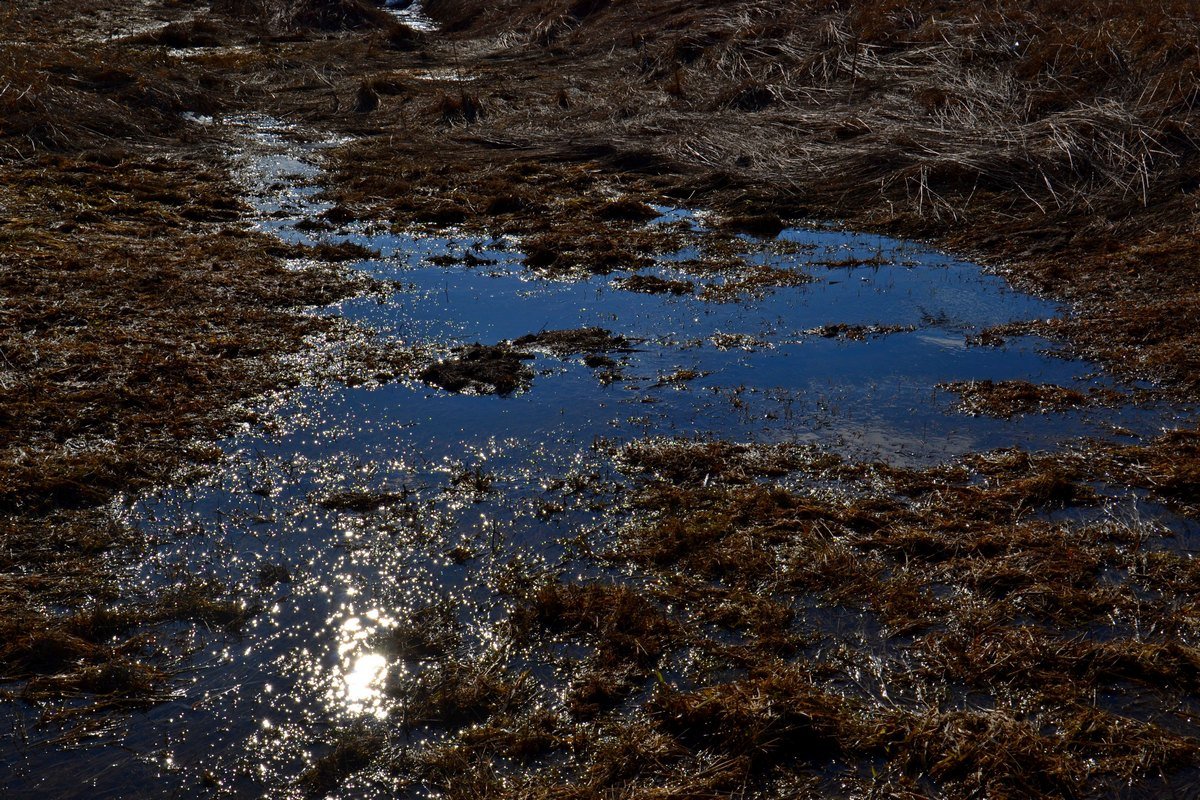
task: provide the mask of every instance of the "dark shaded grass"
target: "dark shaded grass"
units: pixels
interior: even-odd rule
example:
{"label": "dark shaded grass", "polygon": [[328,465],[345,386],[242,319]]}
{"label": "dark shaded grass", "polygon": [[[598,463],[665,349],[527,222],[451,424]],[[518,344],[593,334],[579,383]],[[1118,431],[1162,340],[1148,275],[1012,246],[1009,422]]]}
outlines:
{"label": "dark shaded grass", "polygon": [[354,729],[343,732],[332,745],[328,752],[318,758],[300,777],[298,783],[306,798],[324,798],[335,792],[347,778],[369,765],[379,754],[380,748],[384,743],[383,737],[377,732],[361,729]]}
{"label": "dark shaded grass", "polygon": [[665,642],[673,626],[654,603],[633,589],[624,586],[596,584],[579,586],[551,582],[537,587],[519,605],[514,620],[517,626],[541,625],[550,631],[586,637],[594,642],[594,667],[601,671],[613,670],[626,665],[646,666],[656,664],[663,653]]}
{"label": "dark shaded grass", "polygon": [[533,371],[524,363],[533,358],[531,354],[504,343],[487,346],[477,343],[457,349],[453,356],[428,366],[420,372],[419,377],[424,382],[455,393],[494,394],[506,395],[526,386],[532,381]]}

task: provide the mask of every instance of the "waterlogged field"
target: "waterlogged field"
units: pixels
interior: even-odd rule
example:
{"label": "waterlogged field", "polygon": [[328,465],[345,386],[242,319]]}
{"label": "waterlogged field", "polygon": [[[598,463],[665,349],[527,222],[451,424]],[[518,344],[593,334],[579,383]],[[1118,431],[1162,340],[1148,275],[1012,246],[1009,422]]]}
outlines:
{"label": "waterlogged field", "polygon": [[[742,791],[865,796],[878,786],[1056,794],[1127,781],[1149,794],[1194,772],[1194,651],[1161,645],[1168,624],[1184,632],[1195,607],[1162,617],[1155,580],[1187,581],[1198,530],[1151,491],[1116,488],[1077,459],[1086,438],[1120,449],[1152,437],[1188,410],[1138,401],[1138,391],[1013,324],[1057,315],[1054,304],[1010,290],[1002,279],[920,244],[817,227],[732,240],[741,271],[709,272],[705,214],[660,206],[645,230],[680,243],[645,269],[568,278],[541,277],[525,263],[520,241],[395,230],[387,223],[328,224],[314,147],[268,119],[243,119],[241,164],[261,229],[296,244],[360,245],[367,255],[354,266],[382,282],[374,294],[337,305],[339,316],[372,332],[373,365],[348,382],[304,387],[276,398],[263,425],[225,442],[222,464],[197,484],[144,497],[122,512],[157,544],[135,579],[157,592],[163,574],[235,585],[248,614],[230,633],[182,628],[173,698],[111,726],[39,725],[32,709],[6,702],[5,796],[467,796],[657,791],[659,796],[721,796]],[[999,652],[970,643],[971,628],[998,631]],[[317,350],[326,365],[355,358],[343,343]]]}

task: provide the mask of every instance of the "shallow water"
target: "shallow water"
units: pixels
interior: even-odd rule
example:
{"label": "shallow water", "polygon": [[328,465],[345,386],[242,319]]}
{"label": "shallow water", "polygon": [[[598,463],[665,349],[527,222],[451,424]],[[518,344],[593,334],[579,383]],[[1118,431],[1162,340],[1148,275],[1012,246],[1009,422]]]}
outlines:
{"label": "shallow water", "polygon": [[415,30],[425,32],[437,30],[437,24],[425,13],[420,0],[389,0],[384,5],[401,23]]}
{"label": "shallow water", "polygon": [[[634,352],[618,355],[620,379],[606,383],[578,357],[536,356],[532,386],[508,397],[455,395],[415,382],[300,390],[277,404],[275,424],[228,441],[226,466],[196,486],[142,499],[130,513],[161,545],[140,579],[152,585],[165,566],[233,581],[264,607],[239,638],[184,634],[199,649],[186,665],[177,698],[133,719],[129,736],[100,733],[109,743],[80,751],[32,746],[3,754],[17,769],[0,783],[12,796],[110,797],[273,793],[312,759],[312,742],[333,726],[402,713],[384,688],[407,668],[380,649],[379,636],[411,610],[443,597],[451,600],[480,649],[498,645],[489,628],[503,617],[495,586],[519,559],[526,571],[569,564],[570,540],[581,532],[613,525],[605,490],[614,480],[609,449],[642,436],[718,437],[741,441],[814,443],[854,458],[924,466],[992,447],[1052,448],[1079,436],[1112,436],[1112,426],[1147,435],[1169,423],[1177,408],[1128,407],[998,419],[965,416],[936,384],[953,380],[1017,378],[1078,388],[1120,387],[1091,364],[1063,357],[1049,341],[1019,336],[998,347],[971,346],[971,337],[990,325],[1056,315],[1054,304],[1011,291],[1002,279],[922,245],[828,229],[791,229],[781,235],[786,252],[746,239],[752,260],[810,275],[812,282],[726,303],[625,291],[612,285],[619,274],[569,281],[531,278],[512,243],[394,233],[378,224],[321,236],[331,241],[349,239],[381,253],[358,267],[397,284],[391,295],[345,301],[336,310],[404,346],[490,343],[544,330],[600,326],[637,341]],[[288,141],[287,130],[262,120],[242,122],[252,142],[242,157],[263,227],[290,241],[314,241],[294,225],[320,213],[311,148]],[[388,491],[392,503],[364,513],[333,510],[320,503],[336,491]],[[838,323],[901,326],[912,329],[850,342],[812,331]],[[496,263],[474,267],[431,265],[428,258],[465,250]],[[686,209],[664,209],[658,224],[702,222]],[[662,260],[656,274],[678,276],[686,252]],[[285,568],[290,579],[261,589],[266,567]],[[32,711],[9,708],[14,725],[33,727]],[[702,373],[686,383],[661,381],[681,369]],[[878,266],[829,267],[856,259],[885,262]]]}

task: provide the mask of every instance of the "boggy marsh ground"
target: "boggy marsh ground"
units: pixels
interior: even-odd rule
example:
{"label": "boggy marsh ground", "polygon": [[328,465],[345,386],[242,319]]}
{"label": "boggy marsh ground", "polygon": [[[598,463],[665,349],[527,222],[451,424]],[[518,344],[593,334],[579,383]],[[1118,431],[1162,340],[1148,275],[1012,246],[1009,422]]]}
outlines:
{"label": "boggy marsh ground", "polygon": [[[1180,3],[944,3],[428,1],[423,8],[440,28],[417,32],[358,0],[223,0],[203,9],[181,2],[39,0],[0,9],[0,536],[0,665],[6,698],[71,745],[171,699],[189,672],[187,629],[204,639],[238,635],[289,570],[265,564],[260,587],[183,571],[161,576],[167,591],[134,591],[128,575],[158,543],[113,500],[189,479],[267,393],[318,379],[286,357],[324,346],[355,354],[332,375],[352,382],[420,377],[455,389],[454,353],[381,353],[362,329],[306,309],[389,288],[345,265],[373,254],[344,243],[313,247],[257,231],[225,118],[266,113],[293,125],[296,138],[342,137],[322,154],[324,211],[305,222],[314,233],[365,223],[495,241],[519,253],[528,276],[569,281],[616,273],[618,290],[719,303],[805,286],[812,274],[760,264],[741,235],[770,236],[806,218],[935,241],[993,266],[1018,286],[1070,303],[1065,314],[979,332],[980,344],[1048,334],[1136,385],[1140,397],[1179,401],[1181,431],[1075,444],[1062,452],[988,451],[927,468],[861,461],[833,452],[737,441],[642,437],[597,452],[615,472],[611,483],[564,482],[614,514],[607,532],[574,531],[574,573],[513,567],[495,582],[509,660],[477,648],[452,609],[419,610],[393,632],[388,658],[420,667],[388,680],[404,716],[307,732],[312,757],[270,776],[273,788],[317,796],[357,787],[466,796],[926,796],[1152,796],[1196,788],[1196,572],[1190,552],[1150,519],[1096,514],[1114,494],[1147,501],[1184,529],[1198,511],[1197,445],[1189,412],[1198,384],[1195,260],[1200,171],[1196,150],[1200,34],[1194,4]],[[1118,406],[1134,394],[1014,380],[948,382],[970,412],[1004,417]],[[504,342],[490,391],[543,386],[521,353],[558,348],[537,321]],[[312,502],[334,513],[407,512],[408,491],[324,493]],[[619,387],[625,331],[567,352]],[[851,342],[909,332],[906,326],[829,321],[812,335]],[[702,365],[669,365],[661,384],[680,392],[707,374]],[[498,491],[485,472],[464,470],[455,490],[476,499]],[[702,210],[706,226],[649,224],[677,205]],[[451,539],[444,551],[468,563],[487,547]],[[455,255],[464,269],[488,268],[482,248]],[[714,332],[732,350],[757,347],[754,337]],[[220,794],[221,779],[201,769],[187,779]]]}

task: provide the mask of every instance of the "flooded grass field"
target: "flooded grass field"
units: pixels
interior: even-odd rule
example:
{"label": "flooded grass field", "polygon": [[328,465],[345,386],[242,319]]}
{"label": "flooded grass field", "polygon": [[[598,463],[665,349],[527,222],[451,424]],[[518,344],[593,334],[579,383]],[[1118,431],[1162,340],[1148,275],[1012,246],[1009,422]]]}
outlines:
{"label": "flooded grass field", "polygon": [[202,8],[172,0],[36,0],[0,8],[0,769],[4,798],[830,798],[1160,798],[1200,794],[1200,448],[1194,247],[1197,224],[1197,16],[1189,4],[1085,2],[1070,16],[1052,3],[925,5],[599,0],[220,0]]}
{"label": "flooded grass field", "polygon": [[[198,631],[183,627],[171,698],[114,725],[38,724],[34,711],[7,701],[6,797],[326,795],[386,796],[460,791],[465,784],[411,767],[422,755],[496,737],[497,715],[517,741],[489,771],[491,790],[517,791],[531,762],[540,774],[570,775],[604,739],[632,735],[603,721],[608,712],[649,723],[687,687],[736,687],[770,663],[809,664],[802,692],[839,726],[831,700],[858,704],[855,719],[933,708],[949,714],[996,707],[1001,692],[950,686],[938,699],[923,695],[912,633],[928,624],[859,603],[853,585],[882,574],[873,554],[846,551],[830,585],[803,584],[782,601],[766,590],[746,608],[763,575],[693,565],[671,579],[675,556],[646,555],[645,527],[685,511],[648,496],[642,474],[666,475],[701,510],[721,491],[732,508],[750,492],[786,492],[838,508],[862,498],[903,495],[900,474],[985,490],[988,478],[935,475],[968,454],[1029,452],[1048,460],[1090,438],[1124,445],[1150,438],[1184,412],[1177,406],[1138,402],[1139,391],[1038,337],[988,332],[1060,312],[1052,303],[1015,292],[1003,280],[921,244],[818,227],[735,240],[746,270],[736,275],[695,272],[708,236],[703,212],[661,207],[645,226],[682,244],[644,269],[568,279],[541,277],[524,262],[520,241],[393,230],[386,220],[335,227],[322,222],[321,145],[306,144],[288,127],[261,117],[230,121],[245,143],[239,159],[260,228],[292,244],[355,244],[371,255],[353,265],[379,281],[377,292],[336,306],[341,318],[368,331],[389,370],[281,394],[260,425],[224,443],[221,463],[199,483],[146,496],[119,511],[157,544],[141,571],[147,593],[170,591],[161,576],[233,586],[245,617],[212,618]],[[1071,524],[1174,535],[1153,547],[1189,559],[1198,530],[1143,494],[1061,477],[1046,499],[1031,495],[1032,527],[1057,524],[1037,503],[1054,499]],[[801,775],[769,778],[819,795],[866,791],[868,776],[893,764],[878,743],[855,750],[829,732],[818,735]],[[1137,687],[1115,694],[1111,706],[1154,727],[1155,753],[1184,753],[1193,710],[1190,697],[1169,726]],[[1021,387],[1024,401],[1002,413],[968,413],[962,387]],[[464,367],[458,392],[442,388],[429,367],[450,362]],[[934,606],[964,594],[945,574],[925,587]],[[760,780],[759,768],[712,759],[703,770]],[[743,712],[719,711],[713,736],[732,737]],[[609,624],[629,625],[633,643],[605,644]],[[698,628],[685,644],[674,643],[681,612]],[[697,752],[714,752],[746,746],[701,737]],[[319,358],[334,364],[346,353],[331,344]],[[963,495],[956,502],[987,507],[988,498]],[[613,591],[635,608],[611,610]],[[470,751],[471,771],[492,757]],[[673,714],[702,714],[684,703]],[[640,540],[641,555],[620,554]]]}

